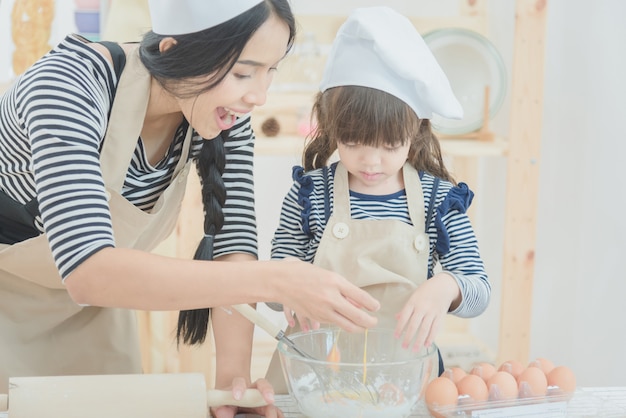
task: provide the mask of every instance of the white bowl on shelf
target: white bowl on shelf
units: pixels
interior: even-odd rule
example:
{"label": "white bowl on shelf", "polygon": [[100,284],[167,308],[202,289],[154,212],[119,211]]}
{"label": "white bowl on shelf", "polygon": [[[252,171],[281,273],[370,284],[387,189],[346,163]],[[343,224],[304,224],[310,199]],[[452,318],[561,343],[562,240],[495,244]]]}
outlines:
{"label": "white bowl on shelf", "polygon": [[452,88],[464,111],[464,116],[461,120],[446,119],[435,114],[431,121],[434,129],[440,133],[450,135],[462,135],[479,130],[484,125],[484,113],[485,87],[489,85],[489,119],[493,118],[501,107],[505,98],[507,87],[506,69],[502,58],[495,46],[484,36],[474,31],[461,28],[443,28],[426,33],[423,38],[449,79]]}

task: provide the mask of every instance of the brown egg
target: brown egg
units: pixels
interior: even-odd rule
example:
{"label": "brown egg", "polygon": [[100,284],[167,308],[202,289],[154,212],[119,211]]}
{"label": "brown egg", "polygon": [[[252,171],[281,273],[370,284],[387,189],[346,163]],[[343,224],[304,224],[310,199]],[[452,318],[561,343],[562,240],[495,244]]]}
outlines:
{"label": "brown egg", "polygon": [[443,376],[444,376],[452,380],[454,383],[458,383],[461,379],[467,375],[467,371],[466,373],[462,368],[458,367],[450,367],[444,371]]}
{"label": "brown egg", "polygon": [[441,376],[432,380],[427,386],[424,397],[429,412],[436,418],[441,418],[444,416],[435,410],[439,408],[453,407],[457,405],[458,394],[458,390],[454,382],[449,377]]}
{"label": "brown egg", "polygon": [[555,366],[553,362],[545,358],[536,358],[536,359],[530,362],[528,366],[529,367],[538,367],[543,370],[543,371],[546,375],[551,371],[553,370]]}
{"label": "brown egg", "polygon": [[518,398],[518,383],[511,373],[503,371],[498,371],[488,380],[487,385],[489,392],[489,400],[508,400]]}
{"label": "brown egg", "polygon": [[493,364],[486,362],[482,362],[475,364],[470,373],[478,376],[482,378],[486,382],[497,372],[496,368]]}
{"label": "brown egg", "polygon": [[539,367],[528,367],[519,375],[517,379],[519,391],[519,396],[525,398],[546,396],[547,390],[547,378],[544,372]]}
{"label": "brown egg", "polygon": [[498,371],[505,371],[511,374],[516,378],[521,374],[524,369],[524,367],[519,361],[515,360],[509,360],[505,362],[501,364],[501,365],[498,369]]}
{"label": "brown egg", "polygon": [[549,387],[556,387],[554,388],[550,388],[551,391],[556,391],[558,387],[559,392],[567,394],[570,394],[574,392],[576,388],[576,378],[574,372],[569,368],[565,366],[556,366],[552,371],[548,373],[547,378],[547,383]]}
{"label": "brown egg", "polygon": [[471,398],[472,402],[483,402],[488,400],[489,393],[487,386],[485,382],[481,377],[472,374],[468,374],[460,380],[457,384],[458,392],[459,396],[467,395]]}

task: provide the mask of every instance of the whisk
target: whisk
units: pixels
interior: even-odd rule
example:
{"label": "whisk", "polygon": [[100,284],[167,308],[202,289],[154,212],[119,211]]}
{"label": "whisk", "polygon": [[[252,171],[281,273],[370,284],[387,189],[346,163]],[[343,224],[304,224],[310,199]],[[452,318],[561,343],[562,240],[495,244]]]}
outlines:
{"label": "whisk", "polygon": [[[379,401],[379,395],[378,391],[367,379],[367,362],[366,355],[367,349],[366,338],[363,347],[363,374],[361,378],[357,373],[351,372],[344,370],[340,367],[341,357],[341,352],[338,346],[341,329],[337,329],[333,334],[333,343],[325,359],[330,365],[331,374],[326,377],[324,385],[335,389],[335,391],[325,391],[324,396],[327,397],[341,399],[349,398],[352,399],[361,399],[364,397],[368,398],[376,405]],[[318,376],[321,372],[317,372]]]}
{"label": "whisk", "polygon": [[[311,369],[321,383],[323,395],[327,400],[354,399],[358,399],[364,396],[368,396],[375,405],[379,399],[378,392],[372,385],[367,383],[364,375],[363,379],[359,379],[359,375],[339,368],[340,353],[337,345],[338,343],[340,330],[338,330],[336,335],[330,352],[326,354],[326,360],[337,363],[337,367],[321,367],[316,364],[312,365]],[[291,339],[287,337],[283,330],[248,304],[238,304],[231,307],[237,311],[253,323],[261,328],[273,337],[278,341],[283,343],[299,355],[315,362],[324,360],[315,357],[298,347]]]}

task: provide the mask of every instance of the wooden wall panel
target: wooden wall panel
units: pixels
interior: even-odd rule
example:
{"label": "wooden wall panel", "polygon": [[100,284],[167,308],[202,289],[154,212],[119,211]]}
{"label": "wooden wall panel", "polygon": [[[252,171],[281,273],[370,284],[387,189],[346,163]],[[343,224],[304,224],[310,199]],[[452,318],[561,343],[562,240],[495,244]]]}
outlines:
{"label": "wooden wall panel", "polygon": [[539,181],[540,151],[542,128],[544,62],[546,0],[517,0],[513,66],[512,71],[512,97],[508,154],[503,275],[498,360],[516,359],[525,364],[528,360],[530,345],[530,332],[535,249],[537,193]]}

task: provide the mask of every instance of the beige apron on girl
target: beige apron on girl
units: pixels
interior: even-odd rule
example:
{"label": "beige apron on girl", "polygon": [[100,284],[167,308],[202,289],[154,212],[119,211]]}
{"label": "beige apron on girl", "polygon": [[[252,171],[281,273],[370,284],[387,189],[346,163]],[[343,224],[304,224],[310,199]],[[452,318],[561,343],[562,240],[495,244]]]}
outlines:
{"label": "beige apron on girl", "polygon": [[[56,375],[141,373],[141,362],[136,318],[134,310],[93,307],[82,307],[73,302],[65,289],[53,260],[46,236],[42,235],[13,245],[0,245],[0,362],[0,393],[7,393],[8,377]],[[176,167],[171,184],[163,193],[149,213],[140,210],[120,195],[122,187],[142,126],[150,93],[150,76],[139,60],[138,51],[134,50],[129,56],[119,83],[100,160],[109,203],[117,247],[134,248],[149,251],[168,236],[175,226],[184,192],[190,163],[187,158],[191,142],[191,126],[184,143],[181,159]]]}
{"label": "beige apron on girl", "polygon": [[[324,232],[315,257],[314,264],[341,274],[357,286],[366,290],[381,302],[381,308],[377,314],[379,327],[396,328],[395,314],[399,312],[417,286],[427,279],[429,251],[429,240],[425,230],[425,218],[423,194],[418,172],[407,163],[402,168],[410,218],[413,225],[397,220],[388,219],[380,220],[351,220],[350,208],[348,174],[344,166],[339,162],[336,169],[334,184],[334,208]],[[284,379],[278,353],[274,352],[266,377],[274,386],[276,393],[288,393]],[[288,333],[299,331],[299,326],[288,329]]]}

